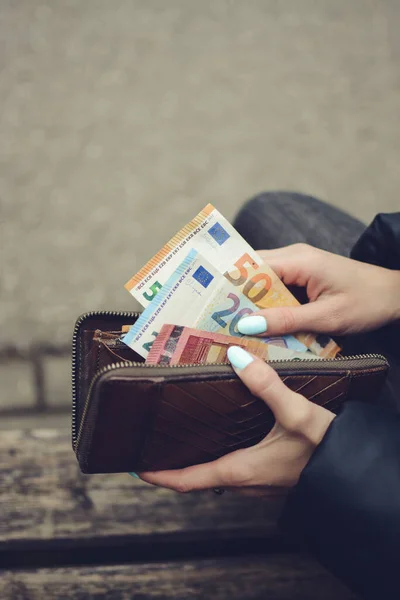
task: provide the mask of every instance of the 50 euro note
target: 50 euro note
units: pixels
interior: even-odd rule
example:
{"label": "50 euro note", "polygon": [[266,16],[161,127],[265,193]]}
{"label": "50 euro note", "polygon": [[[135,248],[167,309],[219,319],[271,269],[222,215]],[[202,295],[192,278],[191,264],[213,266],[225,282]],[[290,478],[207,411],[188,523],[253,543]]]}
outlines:
{"label": "50 euro note", "polygon": [[182,364],[195,364],[228,363],[227,351],[230,346],[240,346],[256,356],[264,360],[321,360],[310,352],[300,352],[266,343],[252,337],[236,337],[213,333],[177,325],[165,324],[153,344],[146,360],[147,364],[173,365]]}
{"label": "50 euro note", "polygon": [[[125,343],[142,356],[146,358],[163,325],[170,322],[180,325],[218,333],[223,333],[235,336],[242,337],[237,328],[238,321],[245,315],[254,312],[255,308],[254,304],[219,273],[217,269],[195,250],[192,249],[163,287],[151,304],[147,307],[123,339]],[[305,351],[306,347],[293,336],[284,336],[273,338],[256,338],[265,343],[269,343],[298,351]]]}

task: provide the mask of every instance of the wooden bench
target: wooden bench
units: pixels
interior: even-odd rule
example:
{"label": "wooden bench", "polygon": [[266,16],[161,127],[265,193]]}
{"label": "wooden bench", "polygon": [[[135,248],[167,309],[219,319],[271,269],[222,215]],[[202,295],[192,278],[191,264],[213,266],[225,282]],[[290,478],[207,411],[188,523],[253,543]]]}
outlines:
{"label": "wooden bench", "polygon": [[262,500],[227,492],[220,497],[210,492],[182,495],[150,486],[125,474],[85,476],[80,473],[71,448],[69,431],[38,430],[28,432],[10,431],[0,433],[0,482],[1,504],[0,539],[0,600],[44,600],[60,598],[157,599],[171,598],[185,600],[208,598],[258,600],[354,600],[354,596],[328,573],[307,556],[298,553],[277,532],[275,522],[282,500],[278,497]]}

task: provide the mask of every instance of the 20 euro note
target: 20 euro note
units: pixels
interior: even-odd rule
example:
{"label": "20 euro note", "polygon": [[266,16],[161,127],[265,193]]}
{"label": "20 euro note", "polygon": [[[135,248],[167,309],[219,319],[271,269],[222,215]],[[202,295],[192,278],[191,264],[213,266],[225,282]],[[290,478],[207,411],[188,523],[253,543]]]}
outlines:
{"label": "20 euro note", "polygon": [[264,343],[258,339],[247,337],[236,337],[213,333],[177,325],[165,324],[153,344],[146,360],[147,364],[173,365],[180,364],[195,364],[228,363],[227,351],[230,346],[241,346],[254,355],[264,360],[320,360],[317,356],[309,352],[299,352],[286,348]]}
{"label": "20 euro note", "polygon": [[[169,323],[196,328],[217,333],[223,333],[241,337],[237,329],[237,323],[244,315],[254,313],[255,307],[251,301],[235,289],[233,285],[220,274],[217,269],[195,250],[191,250],[152,302],[143,312],[123,340],[128,345],[142,356],[146,358],[154,341],[164,324]],[[289,347],[297,351],[305,351],[306,347],[292,336],[285,336],[273,338],[256,338],[266,343],[270,343],[284,347]]]}

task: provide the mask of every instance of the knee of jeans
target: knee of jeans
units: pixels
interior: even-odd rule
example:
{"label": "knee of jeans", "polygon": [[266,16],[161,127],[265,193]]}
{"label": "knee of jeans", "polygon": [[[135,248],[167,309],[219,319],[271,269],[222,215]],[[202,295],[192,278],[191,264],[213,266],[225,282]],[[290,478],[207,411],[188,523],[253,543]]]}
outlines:
{"label": "knee of jeans", "polygon": [[235,221],[239,218],[247,217],[251,214],[260,215],[261,212],[268,211],[274,208],[282,209],[284,207],[288,207],[288,205],[297,205],[306,203],[309,205],[310,201],[315,202],[319,201],[315,198],[298,192],[278,191],[270,191],[260,193],[246,201],[237,215]]}

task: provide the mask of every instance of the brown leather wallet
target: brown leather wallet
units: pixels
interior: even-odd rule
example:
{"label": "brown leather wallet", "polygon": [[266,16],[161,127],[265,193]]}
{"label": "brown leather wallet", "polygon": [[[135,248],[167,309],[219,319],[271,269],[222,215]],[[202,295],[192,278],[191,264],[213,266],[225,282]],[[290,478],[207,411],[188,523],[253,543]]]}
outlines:
{"label": "brown leather wallet", "polygon": [[[87,313],[78,319],[74,330],[72,356],[72,442],[81,470],[85,473],[107,473],[180,468],[213,460],[229,452],[256,444],[270,431],[274,423],[273,415],[264,402],[253,396],[237,377],[229,365],[198,365],[156,366],[144,364],[143,359],[121,341],[122,325],[132,325],[141,313],[103,311]],[[361,355],[330,360],[310,361],[283,360],[270,363],[289,387],[313,401],[334,411],[347,399],[375,400],[386,375],[388,364],[385,358],[379,355]]]}

